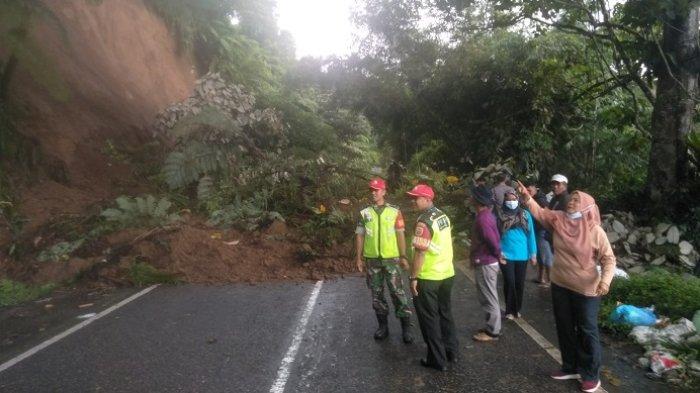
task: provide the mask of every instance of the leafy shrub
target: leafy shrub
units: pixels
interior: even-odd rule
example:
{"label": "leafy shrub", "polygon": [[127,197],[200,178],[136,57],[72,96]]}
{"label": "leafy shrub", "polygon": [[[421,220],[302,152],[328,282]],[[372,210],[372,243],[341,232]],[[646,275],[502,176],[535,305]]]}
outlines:
{"label": "leafy shrub", "polygon": [[47,294],[52,291],[55,286],[54,284],[47,284],[40,286],[31,286],[7,279],[2,279],[0,282],[0,306],[10,306],[32,300]]}
{"label": "leafy shrub", "polygon": [[52,261],[56,262],[61,261],[65,261],[69,259],[71,253],[75,252],[77,250],[85,243],[86,239],[85,238],[81,238],[75,241],[66,241],[60,242],[43,251],[38,255],[37,259],[42,262]]}
{"label": "leafy shrub", "polygon": [[164,198],[157,200],[152,194],[145,197],[137,197],[133,198],[126,196],[122,196],[116,199],[117,208],[111,208],[104,210],[101,214],[107,221],[114,222],[120,227],[157,226],[171,223],[180,219],[177,214],[168,212],[173,203]]}
{"label": "leafy shrub", "polygon": [[252,198],[244,200],[237,196],[232,204],[226,205],[221,209],[213,211],[208,222],[212,225],[222,227],[229,227],[234,226],[243,229],[252,231],[269,222],[276,220],[284,220],[283,216],[277,212],[268,210],[271,191],[263,190],[256,192]]}
{"label": "leafy shrub", "polygon": [[315,242],[319,242],[325,246],[330,246],[335,242],[344,239],[351,239],[354,233],[353,228],[354,223],[350,212],[347,213],[335,208],[328,210],[316,208],[312,208],[314,215],[305,222],[301,228],[304,233]]}

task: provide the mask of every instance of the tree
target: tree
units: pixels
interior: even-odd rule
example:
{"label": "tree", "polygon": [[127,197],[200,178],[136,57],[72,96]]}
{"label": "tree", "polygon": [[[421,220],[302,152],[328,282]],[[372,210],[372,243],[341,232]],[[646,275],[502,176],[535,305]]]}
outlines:
{"label": "tree", "polygon": [[[609,78],[606,82],[612,90],[620,88],[635,96],[629,85],[634,85],[654,107],[649,130],[652,142],[647,172],[647,196],[662,210],[669,213],[674,207],[665,200],[661,196],[682,191],[687,176],[688,166],[686,137],[692,128],[698,85],[697,78],[700,62],[698,2],[693,0],[629,0],[612,7],[607,0],[507,0],[493,2],[495,22],[510,25],[525,21],[539,29],[553,28],[586,38],[598,52],[598,59],[607,71]],[[604,51],[611,51],[612,57],[605,56]]]}

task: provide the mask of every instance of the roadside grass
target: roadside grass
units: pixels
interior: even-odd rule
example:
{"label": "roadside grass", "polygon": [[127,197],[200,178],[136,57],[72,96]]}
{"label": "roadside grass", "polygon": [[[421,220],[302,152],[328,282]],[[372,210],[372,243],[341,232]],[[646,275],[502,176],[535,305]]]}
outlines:
{"label": "roadside grass", "polygon": [[148,264],[143,262],[136,262],[131,265],[129,272],[129,277],[135,286],[145,286],[155,284],[176,284],[180,282],[174,275],[163,272]]}
{"label": "roadside grass", "polygon": [[2,279],[0,282],[0,307],[16,305],[25,302],[30,301],[50,293],[55,288],[55,284],[48,284],[37,286],[28,285],[8,279]]}

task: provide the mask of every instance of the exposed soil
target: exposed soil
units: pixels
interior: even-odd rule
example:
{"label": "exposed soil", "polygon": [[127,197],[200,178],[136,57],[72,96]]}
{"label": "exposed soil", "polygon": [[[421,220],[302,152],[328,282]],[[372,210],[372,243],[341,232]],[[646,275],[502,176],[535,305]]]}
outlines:
{"label": "exposed soil", "polygon": [[316,280],[345,274],[353,271],[351,242],[326,249],[315,249],[298,234],[287,229],[283,222],[275,222],[265,230],[251,233],[242,233],[233,229],[223,230],[208,227],[194,217],[187,222],[171,228],[156,228],[128,229],[111,234],[86,245],[77,253],[81,257],[73,257],[66,261],[56,261],[21,263],[5,260],[0,270],[13,279],[38,284],[64,282],[80,276],[86,284],[117,286],[133,284],[129,271],[134,263],[145,262],[181,281],[194,283],[257,282],[276,280]]}
{"label": "exposed soil", "polygon": [[[140,0],[42,0],[52,15],[35,19],[30,34],[53,77],[53,90],[60,85],[67,94],[60,98],[25,65],[19,64],[10,84],[9,101],[24,112],[17,122],[19,132],[33,149],[31,163],[2,162],[10,171],[10,179],[17,202],[16,209],[23,222],[20,232],[12,234],[8,223],[0,219],[0,276],[31,283],[66,282],[77,276],[100,285],[129,285],[130,267],[137,262],[145,262],[184,281],[201,283],[298,279],[316,279],[352,271],[350,244],[326,250],[315,250],[281,222],[275,222],[263,232],[249,234],[211,229],[194,217],[173,230],[149,232],[148,228],[122,231],[85,244],[66,261],[40,262],[34,259],[40,251],[69,237],[53,226],[69,218],[80,220],[98,212],[120,195],[137,195],[152,191],[140,172],[154,157],[148,146],[154,142],[151,127],[158,112],[190,95],[197,77],[191,55],[181,51],[165,23]],[[12,243],[22,246],[23,260],[18,262],[4,256]],[[0,60],[7,53],[0,47]]]}
{"label": "exposed soil", "polygon": [[[172,103],[184,99],[191,93],[196,77],[189,55],[179,53],[176,42],[163,21],[149,10],[141,0],[106,0],[98,2],[79,0],[43,0],[52,17],[37,17],[29,34],[44,58],[52,87],[47,87],[46,81],[38,81],[30,66],[19,64],[10,84],[9,99],[13,106],[24,110],[17,124],[20,133],[35,145],[37,158],[31,182],[17,170],[13,183],[19,202],[19,213],[27,219],[22,229],[24,234],[32,233],[58,214],[74,214],[91,205],[124,193],[139,193],[148,189],[135,175],[133,165],[109,154],[110,144],[125,150],[137,149],[151,139],[150,127],[157,113]],[[59,98],[56,89],[64,92]],[[5,54],[0,47],[0,59]]]}

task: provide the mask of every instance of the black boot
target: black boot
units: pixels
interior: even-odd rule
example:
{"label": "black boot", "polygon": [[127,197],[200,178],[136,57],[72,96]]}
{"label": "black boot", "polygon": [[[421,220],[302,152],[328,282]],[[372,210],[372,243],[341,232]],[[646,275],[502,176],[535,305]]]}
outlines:
{"label": "black boot", "polygon": [[403,317],[399,320],[401,320],[402,334],[403,342],[407,344],[409,344],[413,343],[414,339],[411,333],[411,324],[410,317]]}
{"label": "black boot", "polygon": [[374,335],[375,340],[383,340],[387,338],[389,333],[388,328],[388,322],[387,315],[383,315],[377,314],[377,318],[379,325],[379,326]]}

